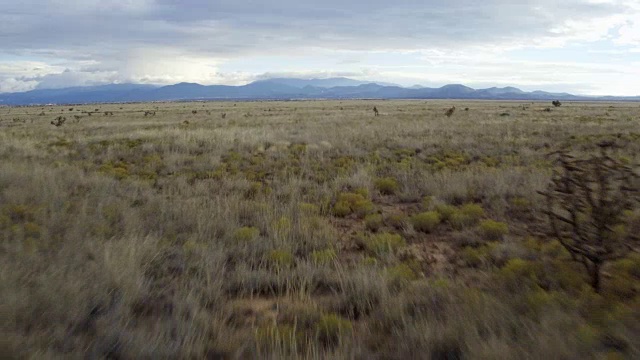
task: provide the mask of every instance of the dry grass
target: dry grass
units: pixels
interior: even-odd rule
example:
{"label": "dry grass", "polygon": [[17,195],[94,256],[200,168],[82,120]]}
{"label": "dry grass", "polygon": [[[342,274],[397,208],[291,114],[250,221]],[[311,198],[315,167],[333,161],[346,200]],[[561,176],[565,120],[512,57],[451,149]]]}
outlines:
{"label": "dry grass", "polygon": [[[640,257],[632,256],[606,268],[602,294],[593,294],[583,273],[557,243],[542,236],[541,198],[536,193],[550,181],[550,163],[545,154],[565,144],[581,152],[600,139],[614,139],[622,146],[615,155],[631,165],[640,163],[640,107],[634,103],[569,103],[545,113],[546,103],[531,104],[460,101],[377,101],[380,116],[374,118],[368,101],[316,101],[312,102],[230,102],[105,105],[0,108],[0,313],[2,334],[0,352],[10,358],[233,358],[290,356],[312,358],[636,358],[640,356]],[[433,214],[441,220],[416,229],[416,214]],[[448,117],[443,114],[452,106],[469,109]],[[51,124],[59,115],[68,118],[60,127]]]}

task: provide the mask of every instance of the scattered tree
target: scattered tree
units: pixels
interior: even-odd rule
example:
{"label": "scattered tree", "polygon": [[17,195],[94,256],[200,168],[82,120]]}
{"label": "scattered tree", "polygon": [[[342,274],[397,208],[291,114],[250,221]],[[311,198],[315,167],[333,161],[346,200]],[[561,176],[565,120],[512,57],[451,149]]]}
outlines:
{"label": "scattered tree", "polygon": [[454,105],[453,107],[449,108],[445,113],[445,114],[447,117],[451,117],[454,113],[456,109]]}
{"label": "scattered tree", "polygon": [[571,255],[573,259],[584,265],[590,277],[592,289],[599,293],[601,289],[601,270],[604,263],[621,258],[631,251],[639,252],[638,245],[640,237],[628,228],[629,214],[640,204],[639,177],[633,168],[613,158],[610,153],[614,142],[599,142],[597,153],[585,159],[580,159],[573,156],[565,149],[552,154],[555,158],[555,168],[548,189],[541,193],[546,199],[546,208],[544,212],[547,216],[550,224],[549,235],[554,236]]}
{"label": "scattered tree", "polygon": [[59,127],[63,125],[66,121],[66,117],[58,116],[57,118],[52,121],[51,120],[51,124],[57,127]]}

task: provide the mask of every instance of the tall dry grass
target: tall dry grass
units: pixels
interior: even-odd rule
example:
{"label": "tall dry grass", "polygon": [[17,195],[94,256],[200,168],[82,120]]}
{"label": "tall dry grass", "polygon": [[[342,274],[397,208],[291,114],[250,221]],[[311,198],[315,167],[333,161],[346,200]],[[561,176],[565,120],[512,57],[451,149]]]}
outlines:
{"label": "tall dry grass", "polygon": [[[640,354],[638,256],[611,265],[601,296],[589,292],[586,278],[556,243],[539,235],[541,199],[536,195],[549,181],[550,163],[544,155],[563,144],[585,152],[595,140],[612,138],[622,145],[616,156],[631,164],[638,163],[640,151],[640,121],[637,103],[604,104],[572,103],[545,113],[543,103],[528,104],[526,110],[517,102],[455,102],[462,109],[449,118],[443,114],[453,101],[317,101],[313,102],[238,102],[88,105],[69,107],[0,108],[0,316],[3,320],[0,353],[9,358],[281,358],[287,356],[313,358],[634,358]],[[414,230],[412,216],[425,212],[436,212],[440,221],[429,233]],[[507,228],[487,238],[479,221],[494,220]],[[483,212],[470,222],[462,209],[468,204],[478,204]],[[393,179],[393,191],[380,191],[380,179]],[[56,116],[67,116],[67,122],[58,128],[49,123]],[[349,207],[339,216],[335,205],[342,199]],[[371,112],[374,103],[381,112],[377,118]],[[156,116],[144,116],[144,110],[156,110]]]}

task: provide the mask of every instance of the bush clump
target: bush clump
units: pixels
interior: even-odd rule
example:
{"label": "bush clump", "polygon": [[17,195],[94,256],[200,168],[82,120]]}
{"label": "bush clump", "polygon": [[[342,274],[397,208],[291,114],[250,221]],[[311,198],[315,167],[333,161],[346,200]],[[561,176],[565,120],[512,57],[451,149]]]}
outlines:
{"label": "bush clump", "polygon": [[258,345],[266,350],[273,348],[277,348],[291,350],[305,343],[305,334],[301,331],[297,331],[292,325],[274,325],[262,326],[257,329],[255,337],[256,342]]}
{"label": "bush clump", "polygon": [[378,214],[370,214],[366,216],[365,217],[365,225],[367,229],[373,232],[377,232],[383,225],[383,222],[382,215]]}
{"label": "bush clump", "polygon": [[351,214],[355,214],[361,217],[366,215],[372,213],[374,209],[373,203],[361,194],[357,193],[343,193],[338,196],[338,198],[333,208],[334,215],[339,217],[343,217],[347,216]]}
{"label": "bush clump", "polygon": [[409,265],[405,263],[401,263],[388,269],[388,274],[391,284],[395,284],[399,286],[407,283],[414,280],[418,279],[418,275]]}
{"label": "bush clump", "polygon": [[473,225],[477,224],[484,215],[484,209],[478,204],[469,203],[462,206],[458,209],[447,205],[439,207],[442,217],[455,229],[460,230]]}
{"label": "bush clump", "polygon": [[640,279],[640,254],[636,253],[632,253],[627,256],[627,258],[621,259],[613,263],[613,268],[615,271],[622,272],[637,278]]}
{"label": "bush clump", "polygon": [[407,216],[401,213],[397,213],[395,214],[391,214],[387,216],[384,220],[384,222],[386,225],[399,230],[404,228],[406,226],[407,220]]}
{"label": "bush clump", "polygon": [[379,255],[396,252],[400,248],[406,246],[406,241],[402,236],[398,234],[384,233],[373,235],[366,239],[365,245],[368,251],[374,254]]}
{"label": "bush clump", "polygon": [[481,205],[472,203],[469,203],[464,205],[460,207],[460,211],[461,213],[475,221],[479,221],[485,215],[484,210]]}
{"label": "bush clump", "polygon": [[414,229],[421,232],[428,233],[432,232],[440,223],[442,219],[441,214],[435,211],[428,211],[413,216],[411,219]]}
{"label": "bush clump", "polygon": [[540,270],[539,264],[519,258],[515,258],[508,261],[500,271],[503,280],[510,284],[518,284],[528,280],[529,281],[537,281]]}
{"label": "bush clump", "polygon": [[286,238],[290,233],[292,229],[292,222],[288,217],[284,216],[282,217],[281,217],[277,220],[273,222],[272,227],[275,235],[280,238]]}
{"label": "bush clump", "polygon": [[421,206],[425,211],[430,209],[434,200],[434,197],[432,196],[424,196],[421,203]]}
{"label": "bush clump", "polygon": [[476,268],[481,266],[485,260],[486,254],[485,248],[478,248],[466,247],[462,252],[461,257],[465,265],[469,267]]}
{"label": "bush clump", "polygon": [[255,227],[242,227],[237,229],[236,229],[233,235],[233,239],[237,242],[247,242],[255,240],[258,237],[260,233],[259,229]]}
{"label": "bush clump", "polygon": [[440,216],[442,221],[449,221],[449,220],[453,214],[454,214],[459,211],[458,210],[455,206],[446,204],[439,204],[435,206],[435,210]]}
{"label": "bush clump", "polygon": [[480,233],[484,239],[493,241],[502,239],[502,237],[508,233],[508,225],[505,223],[492,220],[485,220],[480,223]]}
{"label": "bush clump", "polygon": [[284,250],[272,250],[268,255],[268,260],[271,265],[278,269],[290,268],[294,265],[295,261],[294,255],[290,251]]}
{"label": "bush clump", "polygon": [[333,214],[338,217],[345,217],[351,214],[352,210],[350,206],[347,202],[339,201],[334,205],[333,210]]}
{"label": "bush clump", "polygon": [[352,326],[351,322],[335,314],[328,314],[321,317],[316,326],[316,330],[319,341],[326,346],[332,347],[338,345],[341,337],[350,335],[352,330]]}
{"label": "bush clump", "polygon": [[331,249],[324,249],[326,250],[321,250],[313,251],[311,254],[311,259],[314,264],[319,265],[324,265],[331,264],[337,257],[335,250]]}
{"label": "bush clump", "polygon": [[392,195],[396,193],[399,187],[398,183],[396,179],[386,177],[388,178],[380,178],[375,180],[374,185],[379,192],[384,195]]}
{"label": "bush clump", "polygon": [[300,203],[298,207],[300,212],[305,215],[316,215],[320,214],[320,209],[317,205],[309,203]]}

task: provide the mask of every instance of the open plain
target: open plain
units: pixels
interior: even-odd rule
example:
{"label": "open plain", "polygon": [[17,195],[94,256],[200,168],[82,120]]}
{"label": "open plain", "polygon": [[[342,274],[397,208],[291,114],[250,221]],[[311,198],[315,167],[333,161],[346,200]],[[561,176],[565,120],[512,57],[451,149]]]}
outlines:
{"label": "open plain", "polygon": [[[567,146],[575,156],[587,156],[601,140],[615,143],[611,156],[636,169],[640,159],[640,103],[566,103],[554,108],[550,102],[428,101],[351,101],[209,102],[12,107],[0,108],[0,349],[9,358],[100,358],[123,359],[160,358],[260,358],[463,359],[628,359],[640,357],[640,255],[632,253],[603,265],[601,290],[595,292],[586,271],[549,232],[543,195],[554,169],[550,153]],[[640,232],[640,208],[628,212],[625,232]],[[444,113],[455,105],[450,117]]]}

